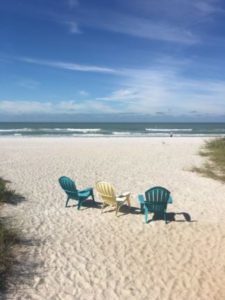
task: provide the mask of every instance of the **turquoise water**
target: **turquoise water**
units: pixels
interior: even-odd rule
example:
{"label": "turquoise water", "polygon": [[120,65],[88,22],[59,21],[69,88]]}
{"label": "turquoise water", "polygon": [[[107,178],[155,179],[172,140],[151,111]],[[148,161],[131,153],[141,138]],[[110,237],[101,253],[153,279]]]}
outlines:
{"label": "turquoise water", "polygon": [[168,136],[173,135],[173,137],[180,136],[225,136],[225,123],[0,123],[0,136],[56,136],[85,137],[99,137],[106,136],[115,137],[144,136],[148,137],[161,136]]}

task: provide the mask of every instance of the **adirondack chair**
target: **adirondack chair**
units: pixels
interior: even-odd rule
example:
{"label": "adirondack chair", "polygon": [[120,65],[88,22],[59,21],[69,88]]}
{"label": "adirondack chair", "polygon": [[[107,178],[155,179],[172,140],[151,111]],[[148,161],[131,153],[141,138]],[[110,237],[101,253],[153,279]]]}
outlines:
{"label": "adirondack chair", "polygon": [[148,212],[153,213],[159,213],[163,214],[165,222],[166,224],[167,222],[166,215],[167,205],[168,203],[172,203],[172,198],[169,191],[162,187],[158,186],[150,189],[145,192],[145,199],[143,195],[138,195],[138,199],[141,207],[141,211],[145,210],[144,211],[145,217],[145,223],[148,223]]}
{"label": "adirondack chair", "polygon": [[130,196],[131,194],[129,192],[121,194],[122,195],[117,196],[114,188],[110,183],[102,181],[100,181],[96,183],[96,189],[102,201],[103,201],[101,213],[104,209],[107,206],[111,206],[116,208],[116,215],[117,215],[121,207],[127,203],[130,208]]}
{"label": "adirondack chair", "polygon": [[95,201],[93,192],[93,188],[88,188],[84,190],[78,190],[76,187],[75,182],[68,177],[64,176],[63,176],[59,178],[59,183],[60,185],[67,195],[67,198],[65,207],[67,207],[67,205],[70,199],[78,201],[77,209],[79,210],[83,202],[87,200],[91,195],[92,200]]}

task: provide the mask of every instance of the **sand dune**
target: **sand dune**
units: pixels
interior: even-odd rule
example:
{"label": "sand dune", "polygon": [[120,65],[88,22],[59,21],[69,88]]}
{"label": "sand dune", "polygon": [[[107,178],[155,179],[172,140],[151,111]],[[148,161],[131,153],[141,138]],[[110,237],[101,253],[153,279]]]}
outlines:
{"label": "sand dune", "polygon": [[[3,215],[11,218],[12,225],[20,229],[27,243],[18,253],[18,259],[27,257],[23,268],[27,275],[22,282],[12,285],[6,299],[82,299],[160,299],[220,300],[225,298],[225,200],[225,185],[213,180],[202,177],[190,171],[191,167],[200,165],[204,159],[198,156],[198,151],[204,140],[200,138],[59,138],[0,138],[0,175],[11,181],[10,186],[27,199],[16,206],[4,206]],[[96,181],[104,179],[114,184],[119,192],[132,191],[132,208],[130,213],[121,213],[118,218],[110,209],[101,215],[100,206],[84,207],[79,211],[73,206],[74,202],[70,201],[70,207],[64,208],[66,198],[57,181],[61,175],[66,175],[76,180],[78,188],[93,186]],[[168,208],[170,223],[166,225],[161,219],[144,225],[144,218],[138,209],[137,194],[155,185],[162,185],[171,191],[174,201]]]}

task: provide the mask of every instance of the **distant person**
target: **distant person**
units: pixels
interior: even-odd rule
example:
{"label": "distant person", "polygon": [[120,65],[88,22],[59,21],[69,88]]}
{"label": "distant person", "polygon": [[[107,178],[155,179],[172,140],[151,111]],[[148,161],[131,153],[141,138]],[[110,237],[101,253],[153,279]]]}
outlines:
{"label": "distant person", "polygon": [[170,135],[171,139],[173,136],[173,132],[171,130]]}

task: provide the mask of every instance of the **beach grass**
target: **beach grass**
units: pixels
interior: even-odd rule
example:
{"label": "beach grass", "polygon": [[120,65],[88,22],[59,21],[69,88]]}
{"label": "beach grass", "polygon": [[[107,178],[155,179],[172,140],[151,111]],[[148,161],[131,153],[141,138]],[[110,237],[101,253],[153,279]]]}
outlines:
{"label": "beach grass", "polygon": [[[0,215],[0,291],[4,291],[6,287],[7,281],[7,279],[10,273],[11,268],[13,264],[14,259],[13,258],[13,253],[14,247],[18,242],[18,235],[15,231],[15,230],[8,228],[4,222],[3,218]],[[8,190],[6,186],[6,182],[2,179],[0,177],[0,206],[4,203],[11,203],[11,198],[13,197],[14,193],[13,191]]]}
{"label": "beach grass", "polygon": [[0,178],[0,204],[5,203],[3,202],[8,203],[9,203],[14,194],[14,192],[10,190],[7,189],[6,185],[6,181]]}
{"label": "beach grass", "polygon": [[201,150],[200,150],[199,154],[207,158],[207,162],[201,167],[194,167],[193,170],[203,175],[204,176],[212,178],[216,180],[220,180],[221,182],[225,182],[225,138],[219,138],[205,142],[205,144]]}

